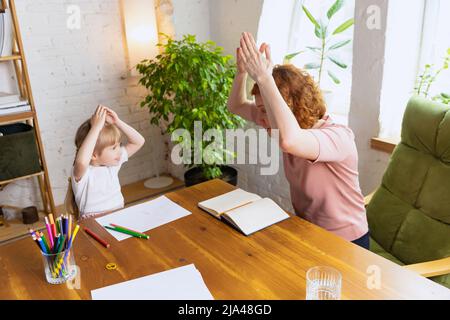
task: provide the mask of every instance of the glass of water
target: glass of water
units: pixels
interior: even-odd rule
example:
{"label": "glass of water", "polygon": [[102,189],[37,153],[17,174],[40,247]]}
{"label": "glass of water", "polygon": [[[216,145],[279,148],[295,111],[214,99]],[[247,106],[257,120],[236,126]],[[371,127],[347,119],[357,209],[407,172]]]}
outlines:
{"label": "glass of water", "polygon": [[309,269],[306,274],[307,289],[306,296],[306,300],[340,300],[341,296],[342,278],[341,273],[337,270],[331,267],[323,266],[318,266]]}

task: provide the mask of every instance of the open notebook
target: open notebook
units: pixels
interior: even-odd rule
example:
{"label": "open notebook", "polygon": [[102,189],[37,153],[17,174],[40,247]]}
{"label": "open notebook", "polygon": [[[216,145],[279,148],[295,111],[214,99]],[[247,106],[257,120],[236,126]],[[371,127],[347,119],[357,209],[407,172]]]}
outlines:
{"label": "open notebook", "polygon": [[262,198],[258,195],[241,189],[237,189],[224,194],[198,203],[199,207],[219,219],[225,219],[244,234],[248,235],[288,218],[290,216],[272,200],[269,198]]}

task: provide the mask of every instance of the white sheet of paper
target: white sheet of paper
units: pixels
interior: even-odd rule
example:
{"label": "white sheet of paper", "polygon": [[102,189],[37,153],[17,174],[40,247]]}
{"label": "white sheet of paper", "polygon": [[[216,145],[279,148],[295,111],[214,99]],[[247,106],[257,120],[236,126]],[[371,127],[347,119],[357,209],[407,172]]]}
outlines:
{"label": "white sheet of paper", "polygon": [[195,268],[194,264],[185,266],[143,277],[102,288],[91,291],[92,300],[212,300],[214,299],[206,285],[199,271]]}
{"label": "white sheet of paper", "polygon": [[[110,223],[116,224],[140,232],[144,232],[162,225],[191,214],[191,212],[185,209],[164,196],[162,196],[144,203],[129,207],[105,216],[95,219],[101,226],[110,226]],[[106,230],[119,241],[121,241],[131,237],[132,236],[107,229]]]}

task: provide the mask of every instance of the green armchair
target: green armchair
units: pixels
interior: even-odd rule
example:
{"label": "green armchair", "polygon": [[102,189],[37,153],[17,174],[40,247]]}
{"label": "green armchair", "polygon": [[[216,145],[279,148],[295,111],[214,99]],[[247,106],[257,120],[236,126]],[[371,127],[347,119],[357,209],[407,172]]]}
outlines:
{"label": "green armchair", "polygon": [[414,96],[409,102],[403,118],[401,141],[394,150],[380,187],[368,198],[367,215],[371,235],[370,248],[373,252],[450,288],[450,107],[439,103]]}

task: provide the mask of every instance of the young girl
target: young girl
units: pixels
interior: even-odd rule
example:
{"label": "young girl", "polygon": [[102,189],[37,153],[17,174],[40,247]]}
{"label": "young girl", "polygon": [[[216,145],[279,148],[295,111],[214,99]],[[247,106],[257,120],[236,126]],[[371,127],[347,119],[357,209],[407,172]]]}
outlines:
{"label": "young girl", "polygon": [[[75,139],[75,144],[77,149],[68,191],[66,198],[66,210],[77,218],[84,219],[124,207],[124,199],[122,195],[118,175],[121,166],[125,162],[143,146],[145,139],[134,129],[121,120],[114,111],[104,106],[99,105],[91,119],[87,120],[78,128]],[[120,146],[121,132],[125,133],[128,143],[124,146]]]}
{"label": "young girl", "polygon": [[[264,43],[258,50],[251,34],[243,33],[237,53],[238,70],[228,104],[229,110],[266,128],[270,132],[271,128],[279,130],[280,146],[283,152],[285,174],[290,186],[292,204],[297,215],[367,249],[369,248],[369,236],[363,196],[360,189],[358,177],[358,157],[353,132],[347,126],[335,124],[326,113],[326,108],[320,91],[311,76],[291,65],[278,66],[274,68],[270,59],[270,47]],[[245,83],[247,72],[256,83],[251,93],[255,96],[255,102],[248,101],[245,97]]]}

